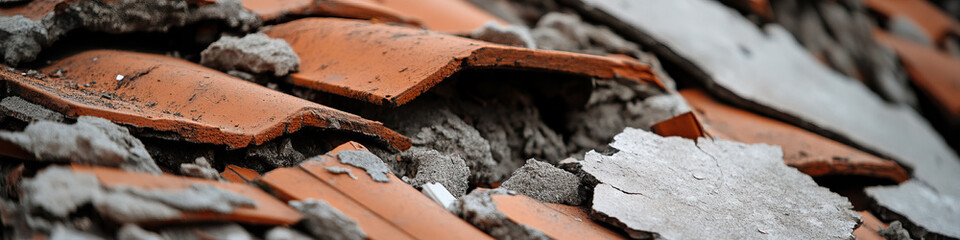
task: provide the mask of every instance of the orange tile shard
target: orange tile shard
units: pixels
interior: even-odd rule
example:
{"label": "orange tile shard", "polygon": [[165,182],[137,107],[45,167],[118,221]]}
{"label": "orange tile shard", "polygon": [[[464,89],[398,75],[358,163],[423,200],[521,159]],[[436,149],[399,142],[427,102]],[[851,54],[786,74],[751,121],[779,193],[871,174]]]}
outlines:
{"label": "orange tile shard", "polygon": [[377,139],[402,151],[410,146],[409,139],[385,127],[379,123],[278,92],[184,60],[158,55],[106,50],[96,50],[83,52],[61,60],[40,70],[49,77],[37,78],[4,71],[0,75],[10,91],[16,95],[71,117],[86,115],[100,117],[119,123],[174,133],[189,141],[224,145],[235,148],[261,144],[284,134],[295,132],[305,127],[351,132]]}
{"label": "orange tile shard", "polygon": [[[356,221],[371,239],[430,239],[437,238],[458,239],[490,239],[489,236],[454,215],[393,175],[388,173],[389,182],[376,182],[363,169],[341,163],[336,155],[345,150],[366,151],[366,147],[354,142],[348,142],[323,155],[312,158],[302,163],[299,167],[287,168],[279,168],[265,174],[257,180],[266,185],[274,194],[285,200],[322,199]],[[349,175],[335,173],[328,169],[333,167],[347,169],[359,179],[353,179]]]}
{"label": "orange tile shard", "polygon": [[95,175],[103,186],[108,187],[128,186],[148,190],[172,190],[185,189],[197,184],[208,184],[243,196],[257,203],[254,207],[237,207],[232,213],[222,214],[211,212],[186,212],[179,217],[162,221],[190,222],[195,221],[208,221],[212,220],[231,221],[254,224],[281,225],[289,225],[298,222],[301,218],[300,213],[281,201],[253,186],[241,183],[226,183],[210,180],[169,175],[155,175],[131,172],[113,168],[72,165],[72,170],[76,172],[87,173]]}
{"label": "orange tile shard", "polygon": [[913,82],[928,95],[939,108],[954,122],[960,121],[960,84],[960,60],[937,50],[909,41],[879,30],[874,30],[874,36],[878,42],[894,49],[898,54]]}
{"label": "orange tile shard", "polygon": [[496,205],[496,209],[508,217],[511,221],[536,229],[554,239],[625,239],[627,238],[590,220],[583,211],[577,207],[557,204],[545,204],[528,197],[521,195],[492,195],[491,198]]}
{"label": "orange tile shard", "polygon": [[323,16],[329,16],[360,19],[374,19],[378,21],[396,23],[402,23],[417,26],[421,25],[419,20],[373,1],[365,0],[327,0],[323,1],[309,0],[242,0],[243,7],[255,13],[264,21],[272,21],[281,19],[286,17],[312,15]]}
{"label": "orange tile shard", "polygon": [[781,146],[784,153],[784,160],[786,164],[812,176],[839,175],[849,175],[866,176],[887,179],[898,182],[906,181],[909,177],[908,172],[893,161],[879,158],[869,154],[791,125],[718,103],[703,92],[696,90],[685,90],[680,92],[687,101],[702,117],[708,131],[716,137],[748,143],[763,143]]}
{"label": "orange tile shard", "polygon": [[696,141],[699,137],[709,137],[704,130],[702,125],[695,115],[691,112],[686,112],[688,113],[681,114],[672,118],[658,123],[652,126],[652,131],[664,137],[677,136],[689,139]]}
{"label": "orange tile shard", "polygon": [[224,170],[220,175],[222,178],[235,183],[244,183],[251,182],[261,175],[255,171],[251,169],[241,167],[234,165],[227,165]]}
{"label": "orange tile shard", "polygon": [[553,71],[611,79],[615,78],[644,82],[662,86],[648,65],[635,61],[591,55],[510,47],[417,29],[358,21],[337,19],[308,18],[274,26],[264,32],[271,37],[286,40],[301,59],[300,72],[291,75],[293,84],[304,87],[378,104],[389,105],[401,105],[407,103],[451,75],[465,68],[496,68]]}

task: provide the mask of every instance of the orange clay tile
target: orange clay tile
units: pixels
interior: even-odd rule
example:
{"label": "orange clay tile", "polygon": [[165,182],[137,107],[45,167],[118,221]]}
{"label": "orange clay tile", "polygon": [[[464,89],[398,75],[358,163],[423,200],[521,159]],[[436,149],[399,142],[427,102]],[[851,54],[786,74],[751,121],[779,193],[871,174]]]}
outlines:
{"label": "orange clay tile", "polygon": [[880,240],[885,239],[877,233],[881,228],[885,228],[889,225],[882,222],[868,211],[857,211],[862,217],[862,224],[854,230],[853,234],[855,235],[857,240]]}
{"label": "orange clay tile", "polygon": [[25,4],[22,4],[5,7],[0,8],[0,16],[7,17],[12,17],[18,15],[22,15],[26,18],[33,20],[41,20],[56,9],[56,6],[62,2],[62,0],[32,0]]}
{"label": "orange clay tile", "polygon": [[208,184],[243,196],[256,202],[256,207],[238,207],[230,214],[220,214],[212,212],[190,212],[170,221],[182,222],[220,220],[225,221],[234,221],[253,224],[284,225],[294,224],[300,220],[301,216],[299,212],[289,207],[286,203],[281,201],[253,186],[242,183],[228,183],[196,178],[191,178],[172,175],[155,175],[125,171],[118,169],[103,167],[95,167],[76,165],[71,165],[73,171],[96,175],[101,184],[107,187],[129,186],[149,190],[174,190],[188,188],[196,184]]}
{"label": "orange clay tile", "polygon": [[874,36],[878,42],[894,49],[898,54],[913,82],[935,101],[933,101],[954,121],[960,121],[960,60],[947,54],[909,41],[879,30],[874,30]]}
{"label": "orange clay tile", "polygon": [[243,0],[242,5],[247,9],[255,13],[264,21],[273,21],[288,16],[303,16],[307,15],[324,16],[330,16],[360,19],[369,19],[384,22],[399,23],[403,23],[416,26],[421,26],[419,20],[404,14],[375,2],[367,0],[326,0],[322,1],[314,0]]}
{"label": "orange clay tile", "polygon": [[[263,183],[277,195],[285,200],[322,199],[356,221],[371,239],[430,239],[434,238],[457,239],[490,239],[487,235],[454,215],[393,175],[388,173],[389,182],[375,182],[363,169],[340,163],[336,157],[339,152],[345,150],[354,150],[367,151],[362,145],[354,142],[348,142],[323,155],[307,160],[298,167],[290,168],[279,168],[267,173],[257,180]],[[353,179],[346,174],[335,174],[323,168],[338,167],[349,169],[358,179]]]}
{"label": "orange clay tile", "polygon": [[241,167],[234,165],[227,165],[224,171],[219,175],[223,178],[229,181],[237,183],[244,183],[251,182],[261,175],[255,171],[251,169]]}
{"label": "orange clay tile", "polygon": [[682,90],[681,94],[701,118],[708,132],[719,138],[749,143],[763,143],[781,146],[784,153],[784,160],[786,164],[812,176],[839,175],[855,175],[882,178],[900,182],[907,180],[909,176],[905,170],[893,161],[879,158],[869,154],[791,125],[718,103],[700,90]]}
{"label": "orange clay tile", "polygon": [[0,156],[10,157],[19,159],[30,160],[34,159],[34,155],[31,153],[25,150],[18,145],[5,140],[0,140]]}
{"label": "orange clay tile", "polygon": [[654,132],[664,137],[677,136],[697,141],[696,140],[700,137],[708,137],[703,128],[700,122],[692,112],[688,112],[679,115],[667,120],[665,120],[656,124],[651,127]]}
{"label": "orange clay tile", "polygon": [[938,42],[950,32],[960,33],[960,27],[957,22],[930,3],[926,1],[912,0],[866,0],[865,3],[868,7],[885,16],[891,18],[897,15],[902,15],[907,17],[914,21],[918,26],[926,32],[931,40]]}
{"label": "orange clay tile", "polygon": [[14,94],[71,117],[86,115],[109,119],[114,122],[175,133],[189,141],[226,145],[232,148],[241,148],[251,144],[258,145],[287,133],[295,132],[306,126],[357,133],[378,139],[401,150],[410,147],[409,139],[385,127],[379,123],[278,92],[184,60],[158,55],[108,50],[94,50],[77,54],[40,69],[50,77],[59,70],[63,76],[39,79],[5,71],[0,72],[0,77]]}
{"label": "orange clay tile", "polygon": [[[553,206],[549,206],[528,197],[520,195],[509,196],[507,195],[492,195],[492,200],[496,204],[496,208],[505,215],[512,221],[538,230],[550,237],[554,239],[627,239],[623,236],[619,235],[611,230],[599,225],[588,218],[584,218],[585,213],[575,207],[562,205]],[[574,214],[569,214],[564,211],[574,212]]]}
{"label": "orange clay tile", "polygon": [[460,34],[468,34],[480,28],[486,23],[490,21],[494,21],[506,26],[505,21],[501,20],[489,13],[470,3],[465,0],[374,0],[387,7],[397,11],[420,19],[426,28],[435,31]]}
{"label": "orange clay tile", "polygon": [[538,50],[510,47],[411,28],[340,19],[308,18],[274,26],[265,31],[267,35],[287,41],[301,58],[300,72],[291,74],[293,84],[304,87],[378,104],[400,105],[408,102],[449,76],[465,68],[499,68],[556,71],[600,78],[619,78],[651,83],[662,86],[648,65],[633,61],[607,57],[563,52]]}

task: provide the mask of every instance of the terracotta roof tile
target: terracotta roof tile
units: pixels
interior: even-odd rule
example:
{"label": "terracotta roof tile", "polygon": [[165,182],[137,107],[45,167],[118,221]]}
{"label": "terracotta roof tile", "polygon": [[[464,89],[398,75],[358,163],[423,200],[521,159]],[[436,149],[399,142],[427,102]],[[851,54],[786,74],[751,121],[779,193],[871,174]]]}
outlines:
{"label": "terracotta roof tile", "polygon": [[880,43],[895,49],[914,83],[933,99],[935,103],[954,121],[960,121],[960,85],[960,60],[947,54],[895,36],[880,30],[874,30],[874,37]]}
{"label": "terracotta roof tile", "polygon": [[577,207],[558,204],[547,204],[539,202],[531,198],[521,195],[492,195],[492,199],[496,205],[497,209],[504,214],[512,221],[538,230],[550,237],[556,239],[625,239],[627,238],[592,221],[586,214],[584,209]]}
{"label": "terracotta roof tile", "polygon": [[291,15],[309,15],[330,16],[361,19],[374,19],[378,21],[409,24],[418,26],[421,24],[418,19],[384,6],[377,2],[366,0],[328,0],[324,1],[306,0],[243,0],[242,5],[247,9],[255,13],[264,21],[270,21]]}
{"label": "terracotta roof tile", "polygon": [[556,71],[602,78],[619,78],[652,83],[662,86],[647,64],[608,57],[563,52],[538,50],[510,47],[411,28],[340,19],[311,18],[299,20],[275,26],[264,32],[269,36],[286,40],[301,59],[300,72],[292,74],[293,84],[374,103],[400,105],[408,102],[449,76],[464,68],[502,68]]}
{"label": "terracotta roof tile", "polygon": [[227,165],[224,170],[220,175],[223,178],[232,182],[239,183],[244,183],[251,182],[261,175],[255,171],[251,169],[241,167],[234,165]]}
{"label": "terracotta roof tile", "polygon": [[697,141],[696,140],[700,137],[709,137],[705,131],[701,123],[692,112],[686,112],[688,113],[681,114],[670,119],[657,123],[651,127],[652,131],[664,137],[677,136]]}
{"label": "terracotta roof tile", "polygon": [[196,184],[209,184],[243,196],[256,202],[256,207],[238,207],[230,214],[220,214],[212,212],[190,212],[169,221],[176,221],[181,222],[190,221],[224,220],[255,224],[288,225],[298,222],[301,218],[300,213],[290,207],[285,203],[251,185],[239,183],[227,183],[204,179],[183,177],[172,175],[155,175],[131,172],[113,168],[72,165],[73,171],[93,174],[97,177],[101,184],[107,187],[129,186],[147,190],[174,190],[188,188]]}
{"label": "terracotta roof tile", "polygon": [[862,222],[861,225],[855,229],[853,233],[857,240],[882,240],[886,238],[884,238],[878,234],[879,230],[888,226],[888,224],[884,223],[874,216],[874,215],[867,211],[857,211],[863,217],[861,218]]}
{"label": "terracotta roof tile", "polygon": [[38,20],[42,19],[55,10],[57,5],[61,3],[61,0],[32,0],[25,4],[19,5],[15,5],[11,7],[6,7],[0,8],[0,16],[10,17],[18,15],[22,15],[26,18],[33,20]]}
{"label": "terracotta roof tile", "polygon": [[811,176],[838,175],[858,175],[889,179],[894,181],[901,182],[909,178],[908,172],[893,161],[882,159],[791,125],[718,103],[702,92],[697,90],[685,90],[680,92],[689,103],[702,117],[708,131],[716,137],[748,143],[765,143],[781,146],[784,153],[784,161],[789,165]]}
{"label": "terracotta roof tile", "polygon": [[377,0],[383,5],[387,7],[417,18],[423,23],[425,28],[435,31],[462,34],[468,34],[480,28],[486,23],[490,21],[496,21],[502,25],[506,25],[505,21],[499,19],[491,14],[464,0]]}
{"label": "terracotta roof tile", "polygon": [[[307,160],[298,167],[290,168],[279,168],[267,173],[257,180],[267,185],[278,196],[286,200],[323,199],[342,212],[355,220],[371,239],[403,239],[436,238],[440,236],[451,239],[489,239],[487,235],[457,217],[393,175],[388,173],[389,182],[375,182],[363,169],[341,163],[336,156],[340,151],[349,150],[367,151],[365,147],[355,142],[348,142],[323,155]],[[336,167],[348,169],[359,179],[352,179],[349,175],[330,172],[326,167]]]}
{"label": "terracotta roof tile", "polygon": [[868,7],[888,17],[892,17],[898,15],[906,16],[912,20],[929,35],[929,39],[938,42],[949,32],[960,33],[960,26],[949,16],[945,14],[935,6],[927,1],[907,0],[866,0],[865,3]]}
{"label": "terracotta roof tile", "polygon": [[184,60],[158,55],[106,50],[95,50],[77,54],[59,61],[40,70],[50,76],[59,71],[63,76],[58,78],[50,77],[40,79],[3,71],[0,75],[11,91],[26,99],[72,117],[87,115],[109,119],[114,122],[176,133],[190,141],[225,145],[235,148],[245,147],[251,144],[258,145],[284,134],[297,131],[304,127],[315,127],[348,131],[376,137],[401,150],[410,147],[409,139],[375,122],[275,91]]}

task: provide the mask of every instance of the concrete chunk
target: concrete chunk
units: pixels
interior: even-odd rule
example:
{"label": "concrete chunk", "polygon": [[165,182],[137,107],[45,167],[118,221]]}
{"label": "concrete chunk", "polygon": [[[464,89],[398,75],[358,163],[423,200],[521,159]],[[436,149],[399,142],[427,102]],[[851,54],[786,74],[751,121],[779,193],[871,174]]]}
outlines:
{"label": "concrete chunk", "polygon": [[579,192],[581,187],[580,178],[573,174],[558,168],[550,164],[533,159],[529,159],[523,166],[515,171],[511,177],[500,186],[502,188],[515,191],[520,194],[527,196],[542,202],[554,203],[572,205],[579,205],[583,200]]}
{"label": "concrete chunk", "polygon": [[870,187],[865,190],[868,196],[877,201],[881,209],[879,217],[883,219],[898,220],[902,222],[905,228],[909,229],[914,238],[938,239],[943,238],[960,238],[960,203],[959,199],[944,194],[940,194],[930,187],[916,180],[912,180],[896,186],[884,186]]}
{"label": "concrete chunk", "polygon": [[290,205],[304,214],[304,220],[307,230],[316,237],[321,237],[325,239],[341,240],[352,239],[367,239],[366,233],[357,225],[356,221],[346,215],[323,200],[317,199],[306,199],[302,201],[290,201]]}
{"label": "concrete chunk", "polygon": [[281,39],[273,39],[262,33],[252,33],[241,38],[229,36],[225,36],[213,43],[201,53],[201,64],[209,67],[226,71],[229,70],[240,70],[249,71],[253,73],[272,73],[278,77],[286,75],[292,72],[296,72],[300,64],[300,59],[287,42]]}
{"label": "concrete chunk", "polygon": [[338,157],[341,163],[351,165],[365,170],[371,177],[374,181],[381,182],[389,182],[389,178],[386,174],[390,173],[390,169],[386,166],[380,158],[373,154],[367,151],[344,150],[337,154]]}
{"label": "concrete chunk", "polygon": [[77,174],[63,167],[50,167],[41,171],[33,178],[23,180],[22,185],[24,199],[23,201],[27,207],[36,208],[40,208],[56,217],[64,218],[81,206],[86,204],[101,194],[99,181],[95,176],[88,174]]}
{"label": "concrete chunk", "polygon": [[761,238],[784,239],[849,239],[860,218],[847,199],[819,186],[808,176],[782,163],[782,153],[778,147],[766,145],[749,145],[740,143],[702,138],[696,143],[692,140],[676,137],[665,138],[642,130],[628,128],[616,137],[611,146],[621,151],[609,156],[590,151],[585,157],[582,170],[600,182],[594,190],[592,207],[596,218],[622,228],[635,238],[696,239],[754,239]]}
{"label": "concrete chunk", "polygon": [[13,96],[0,100],[0,114],[10,116],[25,122],[31,122],[43,120],[47,121],[60,122],[64,121],[64,116],[57,112],[48,109],[36,104],[27,101],[19,97]]}

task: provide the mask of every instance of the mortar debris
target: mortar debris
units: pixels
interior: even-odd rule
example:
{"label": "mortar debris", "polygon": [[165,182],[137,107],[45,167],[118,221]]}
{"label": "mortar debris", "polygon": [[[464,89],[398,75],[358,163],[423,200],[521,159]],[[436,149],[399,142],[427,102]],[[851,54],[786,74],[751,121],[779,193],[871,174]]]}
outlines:
{"label": "mortar debris", "polygon": [[235,223],[215,223],[211,224],[200,224],[199,226],[196,224],[188,226],[180,226],[164,228],[159,230],[158,233],[165,239],[171,240],[175,239],[190,240],[205,240],[213,236],[219,239],[253,240],[255,238],[241,226]]}
{"label": "mortar debris", "polygon": [[17,96],[10,96],[12,97],[7,97],[0,100],[0,115],[10,116],[24,122],[48,121],[55,122],[62,122],[66,119],[62,114],[55,112],[36,104],[27,101]]}
{"label": "mortar debris", "polygon": [[491,196],[494,195],[514,195],[506,189],[494,189],[492,190],[475,190],[459,199],[450,207],[451,211],[496,239],[551,239],[539,230],[514,222],[496,208],[496,205]]}
{"label": "mortar debris", "polygon": [[463,159],[456,155],[444,154],[432,149],[418,147],[414,147],[400,154],[400,157],[403,163],[407,164],[407,176],[403,176],[403,180],[415,188],[420,189],[424,185],[430,183],[438,183],[444,186],[453,196],[458,198],[465,194],[468,188],[468,179],[470,175],[470,171]]}
{"label": "mortar debris", "polygon": [[304,214],[304,218],[303,223],[307,230],[315,237],[334,240],[358,240],[367,238],[366,233],[357,225],[355,221],[330,205],[325,201],[317,199],[306,199],[302,201],[291,201],[289,205]]}
{"label": "mortar debris", "polygon": [[126,187],[118,187],[111,190],[117,192],[124,192],[142,198],[157,201],[180,210],[191,211],[210,211],[223,214],[232,212],[238,207],[256,207],[256,202],[246,197],[220,188],[215,186],[202,184],[195,184],[188,188],[176,190],[157,190],[149,191],[138,188]]}
{"label": "mortar debris", "polygon": [[330,166],[332,167],[324,167],[326,170],[336,174],[346,174],[351,178],[355,180],[359,179],[348,169],[340,167]]}
{"label": "mortar debris", "polygon": [[266,233],[264,239],[269,240],[310,240],[314,238],[293,229],[288,228],[284,227],[274,227]]}
{"label": "mortar debris", "polygon": [[389,182],[390,180],[387,174],[390,173],[390,169],[386,166],[380,158],[373,154],[366,151],[345,150],[338,153],[337,156],[341,163],[351,165],[365,170],[370,177],[375,181],[380,182]]}
{"label": "mortar debris", "polygon": [[212,167],[205,157],[197,157],[194,163],[182,163],[180,166],[180,173],[186,176],[196,177],[201,178],[215,180],[219,180],[221,179],[218,171]]}
{"label": "mortar debris", "polygon": [[580,178],[573,174],[558,168],[550,164],[533,159],[529,159],[523,166],[515,171],[512,176],[499,187],[514,191],[519,194],[525,195],[542,202],[554,203],[570,205],[580,205],[583,199],[579,191],[581,190],[581,182]]}
{"label": "mortar debris", "polygon": [[50,167],[40,171],[33,179],[25,179],[22,181],[23,201],[26,207],[43,209],[43,211],[50,214],[55,217],[64,218],[81,206],[98,197],[100,193],[100,184],[97,178],[92,175],[75,173],[66,168],[60,167]]}
{"label": "mortar debris", "polygon": [[159,234],[147,231],[135,224],[124,224],[117,233],[116,239],[125,239],[148,240],[164,240]]}
{"label": "mortar debris", "polygon": [[480,28],[470,34],[470,37],[475,39],[512,46],[536,49],[537,47],[532,35],[527,27],[520,25],[516,25],[502,26],[494,20],[486,23]]}
{"label": "mortar debris", "polygon": [[296,72],[300,63],[300,59],[287,42],[281,39],[273,39],[262,33],[253,33],[240,38],[229,36],[224,36],[212,44],[201,53],[201,65],[225,71],[240,70],[258,74],[263,73],[271,73],[275,76],[280,77],[292,72]]}

